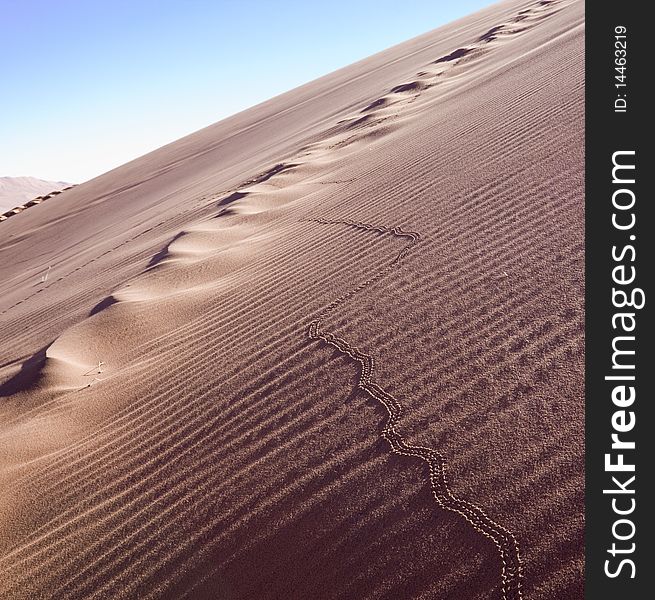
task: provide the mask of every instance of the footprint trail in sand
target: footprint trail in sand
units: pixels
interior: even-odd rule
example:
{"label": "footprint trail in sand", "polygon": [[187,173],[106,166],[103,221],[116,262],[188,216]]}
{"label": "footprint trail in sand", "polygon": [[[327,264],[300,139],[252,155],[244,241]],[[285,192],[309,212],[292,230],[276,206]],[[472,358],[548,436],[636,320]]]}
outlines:
{"label": "footprint trail in sand", "polygon": [[[544,1],[508,6],[443,42],[426,42],[421,55],[377,81],[332,113],[294,136],[280,133],[284,150],[270,144],[248,168],[237,165],[224,180],[216,175],[230,151],[201,149],[194,162],[206,161],[203,184],[184,195],[173,187],[164,213],[154,199],[148,217],[133,217],[138,225],[53,266],[47,281],[26,284],[1,306],[8,320],[4,361],[15,373],[2,383],[0,451],[10,458],[0,474],[0,516],[10,525],[0,543],[0,596],[22,600],[51,589],[60,598],[194,598],[197,589],[217,584],[236,597],[315,597],[323,583],[302,575],[314,571],[333,583],[333,597],[403,597],[398,583],[412,585],[407,597],[473,597],[486,600],[546,600],[553,590],[576,589],[577,553],[554,577],[543,567],[570,538],[545,530],[540,519],[556,509],[560,496],[543,499],[543,511],[526,509],[527,497],[570,468],[549,437],[538,438],[526,459],[512,455],[510,420],[547,380],[548,365],[572,356],[561,336],[577,340],[575,300],[566,279],[552,275],[551,261],[575,270],[579,245],[565,226],[578,215],[566,203],[565,170],[555,175],[551,158],[564,147],[569,165],[576,165],[570,128],[556,138],[539,112],[579,30],[560,18],[573,3]],[[540,60],[526,85],[511,96],[517,117],[485,87],[490,72],[502,82],[525,70],[523,43]],[[523,187],[512,147],[534,152],[540,170]],[[328,542],[319,559],[296,555],[314,524]],[[522,305],[540,300],[557,306],[540,321],[523,313]],[[389,315],[404,317],[390,299],[397,295],[413,305],[406,332]],[[556,220],[567,248],[553,253],[545,234]],[[300,574],[288,588],[274,574],[296,563]],[[49,315],[75,305],[77,315],[48,324]],[[147,192],[127,182],[118,209],[130,204],[132,191]],[[26,244],[19,234],[0,245],[0,252]],[[21,328],[28,318],[34,342],[22,343]],[[238,124],[247,151],[258,141]],[[261,118],[258,140],[275,134]],[[541,292],[535,280],[560,282]],[[61,198],[72,204],[83,185]],[[37,258],[30,272],[43,273],[43,259]],[[1,225],[10,232],[22,216]],[[80,214],[94,206],[85,197]],[[184,166],[183,151],[172,157]],[[34,228],[48,234],[49,223]]]}

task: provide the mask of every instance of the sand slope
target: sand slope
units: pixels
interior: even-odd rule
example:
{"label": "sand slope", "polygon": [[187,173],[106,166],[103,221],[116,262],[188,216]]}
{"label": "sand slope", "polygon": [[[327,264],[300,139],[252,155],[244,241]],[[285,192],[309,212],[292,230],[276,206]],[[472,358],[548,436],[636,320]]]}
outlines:
{"label": "sand slope", "polygon": [[303,598],[580,599],[583,567],[584,17],[581,1],[505,2],[369,58],[198,132],[0,223],[0,597],[7,598]]}

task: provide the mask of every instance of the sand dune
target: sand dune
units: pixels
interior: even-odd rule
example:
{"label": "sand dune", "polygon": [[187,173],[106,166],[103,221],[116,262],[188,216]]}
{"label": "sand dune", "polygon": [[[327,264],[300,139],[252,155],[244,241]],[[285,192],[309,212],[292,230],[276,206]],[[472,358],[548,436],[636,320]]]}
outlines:
{"label": "sand dune", "polygon": [[42,180],[32,177],[0,177],[0,212],[4,212],[31,200],[39,195],[48,194],[53,191],[61,190],[71,185],[69,183],[58,181],[58,182]]}
{"label": "sand dune", "polygon": [[581,599],[583,582],[584,13],[581,1],[511,1],[500,4],[371,57],[193,134],[0,223],[0,596],[4,598],[303,598]]}

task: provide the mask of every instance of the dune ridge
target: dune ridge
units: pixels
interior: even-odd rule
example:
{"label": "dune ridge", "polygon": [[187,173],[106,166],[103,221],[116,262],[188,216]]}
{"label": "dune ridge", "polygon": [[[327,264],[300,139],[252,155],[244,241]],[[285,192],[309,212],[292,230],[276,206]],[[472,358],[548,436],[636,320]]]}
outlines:
{"label": "dune ridge", "polygon": [[[575,126],[581,113],[580,2],[506,2],[440,33],[442,44],[425,37],[423,50],[402,47],[357,98],[335,111],[330,100],[358,85],[352,82],[315,95],[326,117],[296,136],[283,129],[277,146],[260,130],[261,149],[253,148],[250,134],[274,121],[252,120],[249,112],[230,143],[255,157],[220,174],[207,156],[228,164],[212,129],[179,145],[199,148],[195,161],[159,164],[167,149],[67,193],[60,204],[40,206],[7,222],[0,256],[21,252],[21,271],[8,265],[2,315],[13,315],[2,335],[0,459],[0,591],[8,598],[354,597],[397,598],[577,598],[581,588],[581,445],[559,445],[580,427],[581,341],[580,131]],[[560,100],[552,92],[564,72],[571,82],[569,95]],[[33,282],[45,262],[54,266],[47,282]],[[67,230],[67,247],[47,245]],[[110,197],[112,216],[98,217]],[[103,237],[87,235],[99,220]],[[143,184],[128,180],[143,167]],[[369,63],[355,67],[365,79]]]}
{"label": "dune ridge", "polygon": [[1,222],[23,210],[55,196],[65,189],[69,189],[75,185],[61,181],[48,181],[32,177],[0,177],[0,218]]}

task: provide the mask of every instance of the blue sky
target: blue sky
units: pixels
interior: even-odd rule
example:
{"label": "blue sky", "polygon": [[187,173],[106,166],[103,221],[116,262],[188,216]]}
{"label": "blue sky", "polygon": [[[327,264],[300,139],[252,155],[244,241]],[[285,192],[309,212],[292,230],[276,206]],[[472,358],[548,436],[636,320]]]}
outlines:
{"label": "blue sky", "polygon": [[47,0],[0,0],[0,176],[30,176],[78,183],[91,178],[158,147],[273,96],[474,11],[490,3],[484,0],[358,0],[324,2],[244,0]]}

